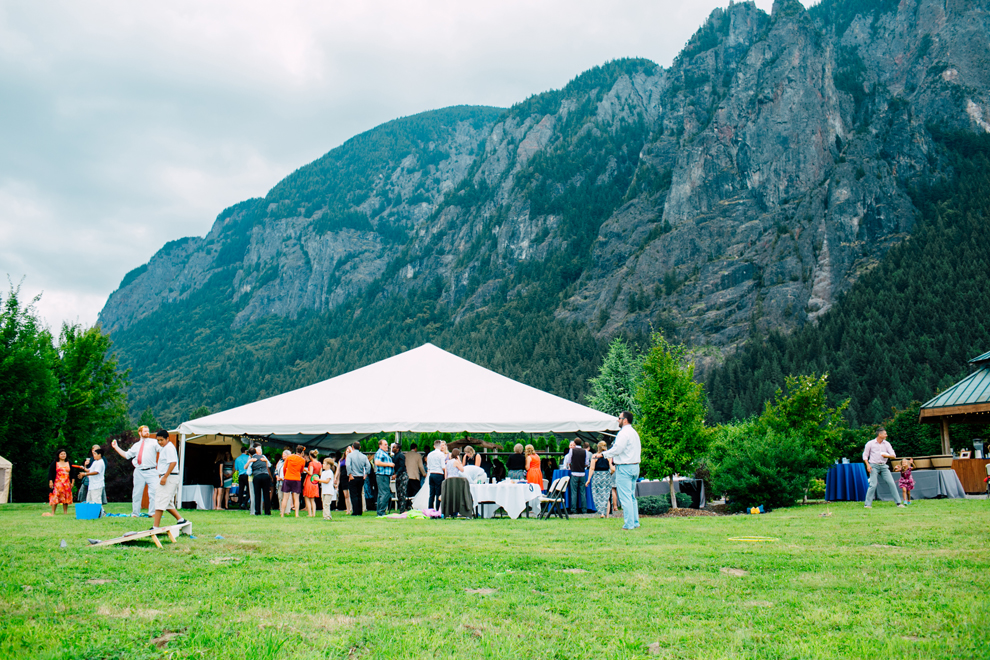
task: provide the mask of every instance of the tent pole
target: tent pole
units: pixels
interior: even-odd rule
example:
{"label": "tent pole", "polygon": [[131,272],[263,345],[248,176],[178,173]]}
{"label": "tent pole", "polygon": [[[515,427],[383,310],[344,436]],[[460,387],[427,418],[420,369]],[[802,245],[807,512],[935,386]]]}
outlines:
{"label": "tent pole", "polygon": [[185,450],[186,446],[186,437],[185,433],[181,433],[180,436],[179,470],[179,477],[180,479],[178,489],[178,497],[177,508],[182,509],[182,491],[184,483]]}
{"label": "tent pole", "polygon": [[399,445],[401,451],[400,436],[400,432],[396,431],[395,434],[395,444]]}

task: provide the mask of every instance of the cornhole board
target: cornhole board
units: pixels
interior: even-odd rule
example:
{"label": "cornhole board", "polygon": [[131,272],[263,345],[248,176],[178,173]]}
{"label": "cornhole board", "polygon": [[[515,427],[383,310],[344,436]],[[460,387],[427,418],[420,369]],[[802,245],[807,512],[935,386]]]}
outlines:
{"label": "cornhole board", "polygon": [[123,536],[103,541],[92,545],[91,547],[95,547],[108,546],[143,539],[151,538],[159,548],[163,547],[158,537],[164,534],[172,543],[176,543],[176,537],[183,533],[192,536],[192,525],[189,521],[180,525],[162,526],[148,530],[125,533]]}

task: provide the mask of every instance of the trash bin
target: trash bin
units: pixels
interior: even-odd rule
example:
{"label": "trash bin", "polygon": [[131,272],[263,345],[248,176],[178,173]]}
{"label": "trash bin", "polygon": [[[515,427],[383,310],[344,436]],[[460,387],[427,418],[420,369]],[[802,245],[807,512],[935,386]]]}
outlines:
{"label": "trash bin", "polygon": [[102,504],[98,503],[81,502],[76,504],[75,505],[76,520],[85,520],[98,519],[102,513]]}
{"label": "trash bin", "polygon": [[973,440],[974,454],[974,458],[982,459],[984,455],[983,452],[984,448],[984,444],[982,440],[978,438]]}

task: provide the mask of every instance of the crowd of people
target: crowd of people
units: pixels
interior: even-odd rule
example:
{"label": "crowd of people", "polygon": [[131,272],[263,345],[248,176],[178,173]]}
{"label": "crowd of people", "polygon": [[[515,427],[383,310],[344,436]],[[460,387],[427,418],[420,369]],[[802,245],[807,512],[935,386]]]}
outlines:
{"label": "crowd of people", "polygon": [[[282,517],[287,515],[316,517],[321,509],[324,520],[331,520],[334,509],[356,517],[373,508],[377,516],[386,516],[393,507],[400,513],[411,509],[411,499],[424,487],[429,489],[428,508],[439,509],[443,480],[460,478],[526,481],[546,491],[549,474],[558,467],[551,457],[541,457],[532,445],[517,444],[504,463],[470,447],[448,449],[446,442],[438,439],[425,457],[414,442],[407,452],[383,439],[374,454],[365,455],[357,442],[320,460],[319,450],[297,445],[294,450],[285,449],[275,465],[265,454],[260,442],[244,448],[235,460],[226,449],[215,458],[213,508],[226,510],[235,499],[240,508],[248,508],[253,515],[271,515],[274,505]],[[635,514],[635,499],[627,492],[629,470],[625,469],[634,462],[638,477],[639,439],[631,427],[632,413],[623,413],[620,432],[611,450],[603,441],[593,449],[588,442],[572,441],[560,467],[571,475],[571,512],[587,514],[586,487],[591,487],[598,515],[607,516],[616,509],[616,499],[622,502],[624,515]],[[125,451],[114,440],[110,447],[133,465],[132,516],[141,516],[142,500],[147,487],[150,514],[157,528],[165,511],[184,524],[175,504],[179,481],[177,452],[166,431],[160,429],[152,439],[147,426],[140,427],[138,441]],[[79,500],[106,504],[105,485],[106,464],[101,446],[93,445],[90,458],[81,465],[70,465],[66,451],[59,450],[49,470],[51,515],[62,505],[64,513],[72,499],[72,480],[79,481]],[[638,515],[634,515],[627,523],[638,526]]]}
{"label": "crowd of people", "polygon": [[[183,524],[187,522],[177,511],[177,496],[180,479],[178,471],[178,454],[174,444],[170,442],[168,432],[162,429],[151,438],[148,427],[139,427],[139,440],[124,452],[115,440],[111,442],[111,447],[124,458],[131,460],[133,467],[132,516],[137,517],[141,514],[143,496],[147,485],[149,505],[149,514],[153,519],[153,529],[160,526],[163,514],[167,512],[176,520],[175,524]],[[72,481],[78,482],[78,502],[106,505],[106,463],[101,445],[93,445],[90,451],[91,457],[84,460],[81,466],[70,464],[66,449],[59,449],[49,471],[49,503],[52,508],[50,515],[54,515],[60,503],[64,514],[68,512],[68,504],[72,503]]]}

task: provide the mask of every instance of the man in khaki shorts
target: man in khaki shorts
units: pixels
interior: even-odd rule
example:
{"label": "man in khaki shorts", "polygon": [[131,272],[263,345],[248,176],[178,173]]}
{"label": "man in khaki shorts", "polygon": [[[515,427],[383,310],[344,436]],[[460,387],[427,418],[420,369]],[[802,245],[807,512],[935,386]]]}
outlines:
{"label": "man in khaki shorts", "polygon": [[183,524],[187,522],[174,507],[173,503],[179,484],[179,475],[175,472],[178,461],[177,452],[174,445],[168,441],[168,433],[161,429],[157,434],[157,443],[161,449],[158,454],[157,471],[159,482],[156,492],[155,510],[153,517],[154,525],[153,529],[159,527],[163,512],[167,510],[176,520],[176,524]]}

